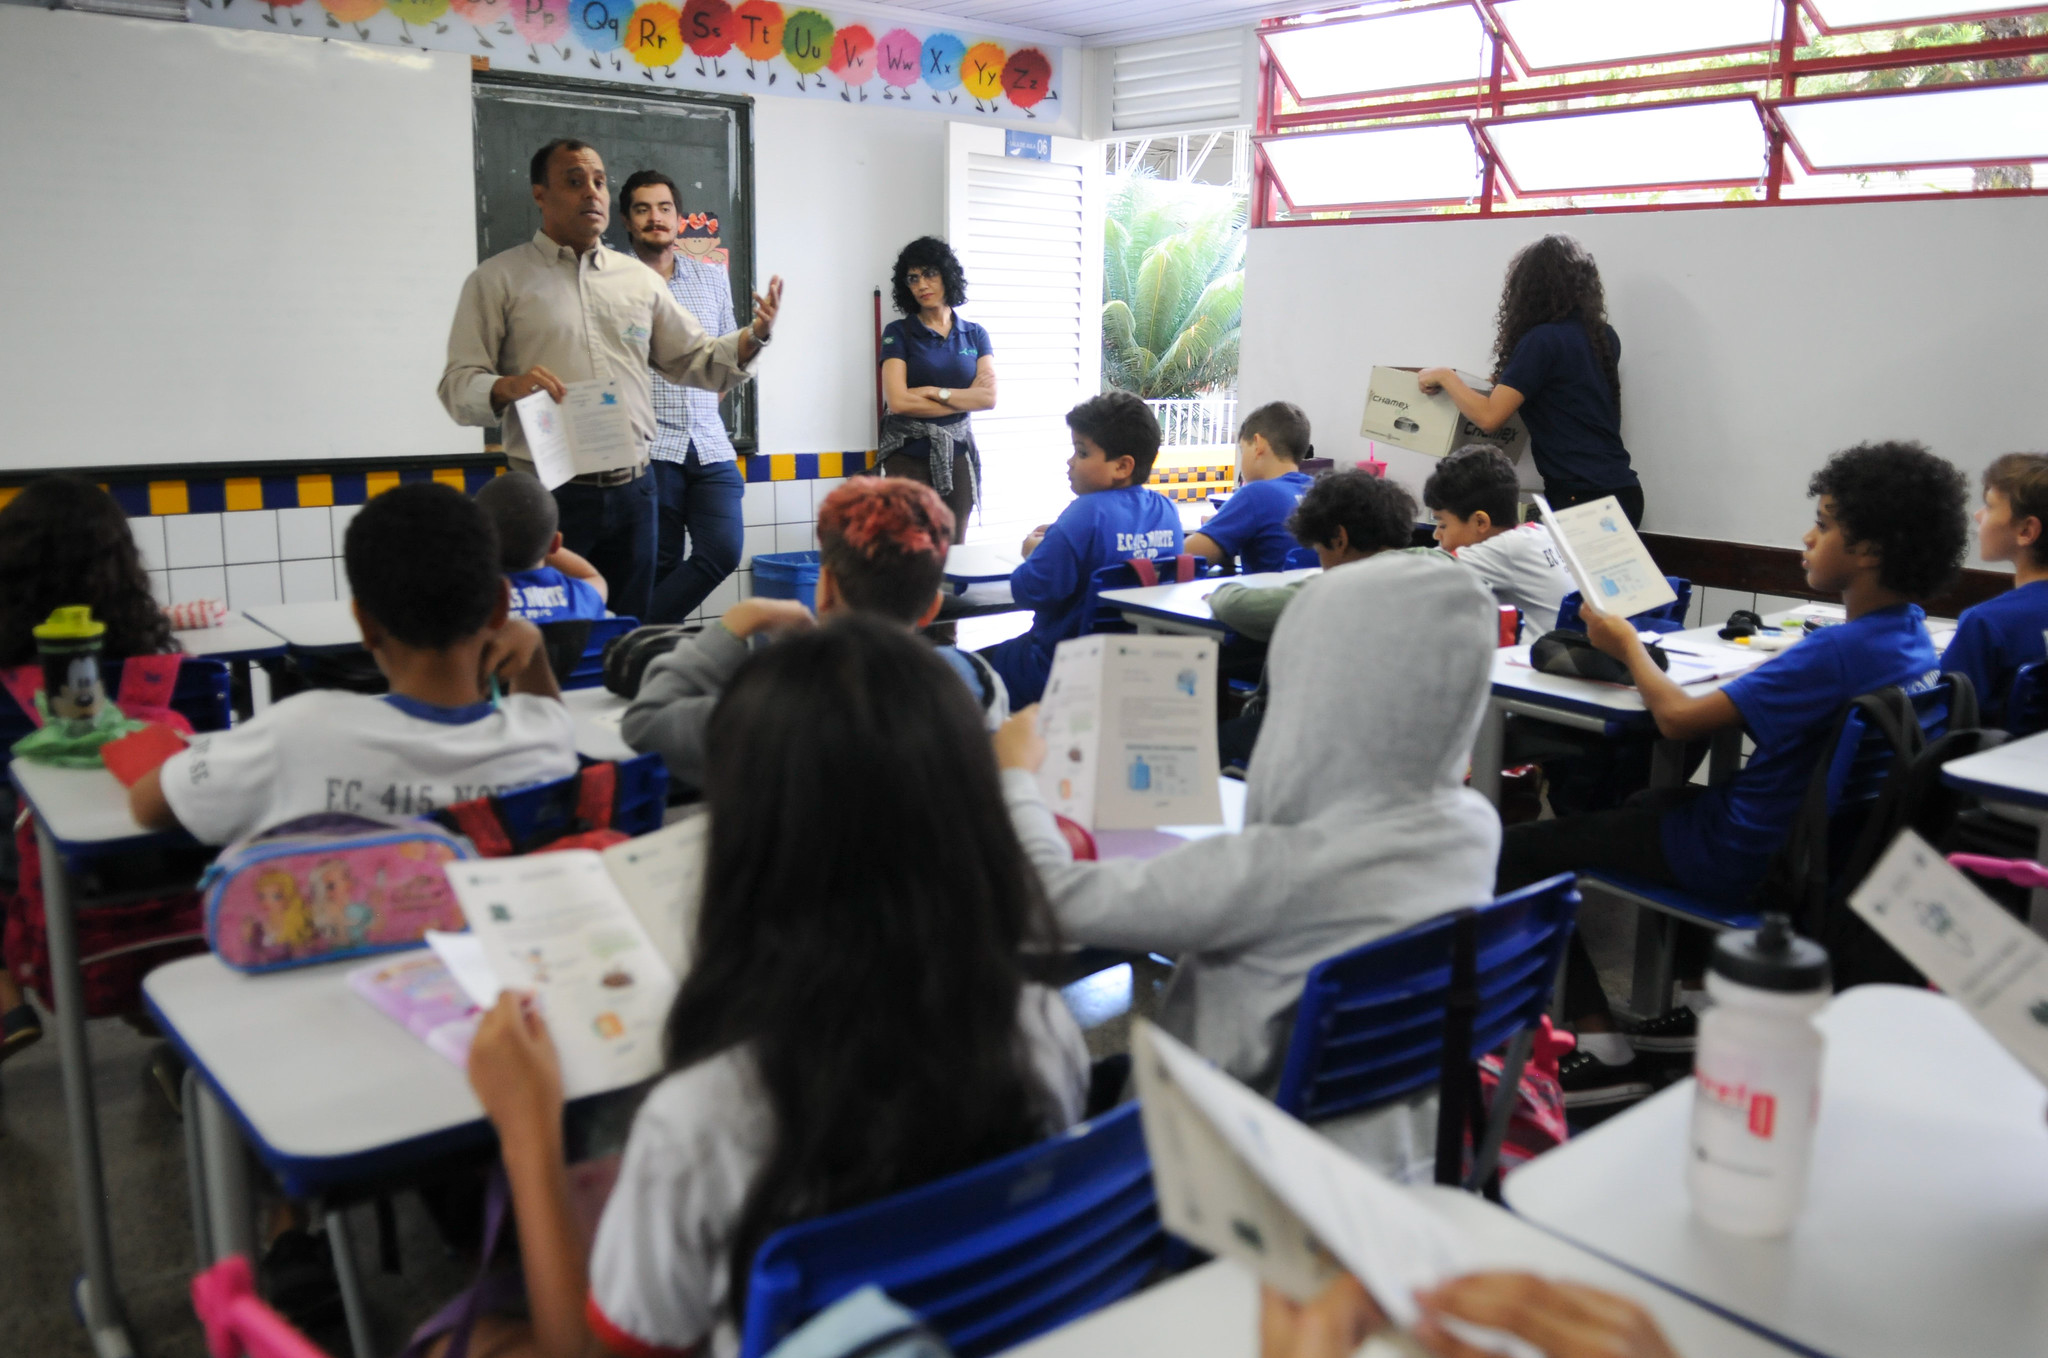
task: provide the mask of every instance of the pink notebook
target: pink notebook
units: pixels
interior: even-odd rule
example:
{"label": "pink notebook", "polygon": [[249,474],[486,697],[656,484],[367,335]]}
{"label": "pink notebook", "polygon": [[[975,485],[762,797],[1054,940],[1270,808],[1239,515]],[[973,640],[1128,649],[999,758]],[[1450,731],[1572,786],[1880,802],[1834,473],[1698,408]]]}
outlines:
{"label": "pink notebook", "polygon": [[348,973],[348,985],[367,1001],[425,1043],[432,1050],[458,1066],[465,1066],[471,1040],[481,1018],[481,1011],[473,1004],[431,949],[423,948],[393,955]]}

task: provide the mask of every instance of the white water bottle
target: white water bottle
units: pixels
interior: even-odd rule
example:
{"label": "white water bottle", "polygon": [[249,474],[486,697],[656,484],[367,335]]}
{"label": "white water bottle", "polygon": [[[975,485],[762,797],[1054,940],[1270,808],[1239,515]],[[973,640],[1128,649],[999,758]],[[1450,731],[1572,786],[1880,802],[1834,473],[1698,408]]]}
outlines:
{"label": "white water bottle", "polygon": [[1695,1062],[1695,1091],[1687,1182],[1694,1212],[1710,1226],[1745,1237],[1781,1236],[1789,1231],[1803,1203],[1818,1105],[1823,1038],[1811,1020],[1830,996],[1828,954],[1815,942],[1795,936],[1786,915],[1770,914],[1761,930],[1723,933],[1715,944],[1706,985],[1714,1003],[1700,1019]]}

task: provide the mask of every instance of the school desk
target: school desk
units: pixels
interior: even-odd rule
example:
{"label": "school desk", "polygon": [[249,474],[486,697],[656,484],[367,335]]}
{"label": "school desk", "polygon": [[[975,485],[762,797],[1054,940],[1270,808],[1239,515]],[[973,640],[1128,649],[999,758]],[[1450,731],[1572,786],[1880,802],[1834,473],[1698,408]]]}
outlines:
{"label": "school desk", "polygon": [[[440,1056],[348,987],[349,973],[380,958],[362,957],[257,975],[237,973],[210,954],[180,959],[151,972],[143,983],[149,1011],[188,1064],[186,1120],[195,1238],[202,1263],[253,1250],[253,1215],[245,1145],[293,1199],[320,1200],[329,1234],[356,1358],[373,1358],[380,1350],[371,1331],[347,1210],[352,1193],[404,1181],[408,1172],[490,1144],[492,1133],[462,1069]],[[570,1105],[572,1138],[600,1114],[624,1123],[616,1096],[599,1093]]]}
{"label": "school desk", "polygon": [[1765,1332],[1796,1351],[1832,1358],[2037,1358],[2048,1349],[2048,1098],[2037,1081],[1951,999],[1925,990],[1873,984],[1835,996],[1817,1019],[1826,1041],[1810,1179],[1804,1208],[1789,1236],[1772,1240],[1745,1239],[1716,1231],[1691,1216],[1685,1181],[1694,1082],[1685,1080],[1524,1166],[1504,1180],[1508,1205],[1539,1226]]}
{"label": "school desk", "polygon": [[[1942,776],[1949,785],[1978,796],[1986,806],[2004,816],[2037,826],[2036,860],[2048,864],[2048,731],[1946,764]],[[2030,922],[2037,933],[2048,934],[2048,891],[2037,889],[2031,893]]]}
{"label": "school desk", "polygon": [[[1258,1358],[1258,1292],[1256,1277],[1233,1260],[1215,1260],[1009,1351],[1005,1358],[1124,1358],[1136,1354],[1196,1358]],[[1452,1188],[1429,1186],[1411,1190],[1452,1223],[1469,1244],[1475,1269],[1504,1269],[1581,1282],[1632,1299],[1649,1310],[1676,1351],[1688,1358],[1764,1358],[1785,1353],[1782,1348],[1591,1254],[1551,1236],[1478,1197]],[[1398,1351],[1377,1342],[1362,1350],[1359,1358],[1389,1358]]]}
{"label": "school desk", "polygon": [[1317,566],[1288,571],[1219,577],[1103,591],[1099,597],[1103,605],[1114,608],[1140,632],[1222,637],[1230,630],[1210,612],[1207,599],[1222,584],[1235,583],[1254,588],[1274,586],[1306,579],[1320,573]]}
{"label": "school desk", "polygon": [[283,640],[289,647],[311,651],[337,651],[361,648],[363,643],[360,630],[353,616],[350,600],[336,600],[290,604],[259,605],[245,610],[246,617]]}
{"label": "school desk", "polygon": [[949,550],[944,570],[944,578],[960,590],[972,585],[1006,581],[1023,559],[1015,547],[976,542],[953,545]]}
{"label": "school desk", "polygon": [[253,691],[250,684],[251,661],[261,662],[280,658],[288,651],[286,642],[273,631],[237,615],[218,627],[173,631],[172,637],[179,650],[188,656],[228,661],[233,672],[237,719],[246,719],[253,712]]}
{"label": "school desk", "polygon": [[133,1353],[114,1273],[78,944],[74,874],[92,863],[147,849],[192,845],[183,831],[147,832],[130,817],[126,790],[104,769],[63,769],[18,758],[8,767],[15,787],[33,818],[40,856],[57,1033],[71,1151],[73,1184],[85,1270],[75,1286],[75,1300],[97,1358],[129,1358]]}
{"label": "school desk", "polygon": [[599,686],[564,691],[562,700],[574,719],[577,753],[597,760],[628,760],[637,754],[624,742],[619,723],[630,702]]}

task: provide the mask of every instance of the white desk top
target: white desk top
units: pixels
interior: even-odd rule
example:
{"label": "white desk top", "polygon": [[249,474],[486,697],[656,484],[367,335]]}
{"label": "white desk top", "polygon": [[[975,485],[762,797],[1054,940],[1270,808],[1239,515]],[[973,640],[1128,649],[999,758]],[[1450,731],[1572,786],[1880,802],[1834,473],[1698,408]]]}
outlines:
{"label": "white desk top", "polygon": [[1007,580],[1022,560],[1015,545],[1001,546],[989,543],[965,543],[952,546],[949,550],[944,572],[945,579],[958,585]]}
{"label": "white desk top", "polygon": [[1833,999],[1818,1021],[1828,1040],[1808,1202],[1793,1232],[1782,1240],[1747,1240],[1719,1233],[1692,1218],[1683,1180],[1693,1088],[1687,1079],[1506,1178],[1506,1198],[1517,1212],[1556,1233],[1816,1351],[1845,1358],[2038,1357],[2048,1351],[2048,1134],[2043,1087],[1950,1000],[1931,991],[1868,985]]}
{"label": "white desk top", "polygon": [[241,658],[282,653],[286,644],[276,632],[241,617],[232,617],[219,627],[174,631],[172,636],[179,649],[187,655],[203,658]]}
{"label": "white desk top", "polygon": [[600,685],[564,691],[562,699],[575,721],[577,753],[598,760],[622,760],[634,758],[636,754],[624,741],[620,731],[620,719],[630,703]]}
{"label": "white desk top", "polygon": [[2048,808],[2048,731],[1946,764],[1942,773],[1946,782],[1975,792],[1987,799],[2035,809]]}
{"label": "white desk top", "polygon": [[358,648],[362,645],[361,633],[354,619],[349,600],[338,600],[293,604],[261,605],[244,610],[246,617],[291,645],[306,649]]}
{"label": "white desk top", "polygon": [[[1258,1353],[1258,1289],[1253,1275],[1232,1261],[1218,1259],[1010,1351],[1011,1358],[1130,1358],[1134,1355],[1170,1355],[1174,1358],[1254,1358]],[[1484,1268],[1510,1269],[1575,1280],[1634,1299],[1652,1312],[1677,1351],[1687,1358],[1762,1358],[1784,1350],[1660,1288],[1530,1226],[1480,1198],[1447,1188],[1414,1189],[1465,1232]],[[1396,1351],[1378,1340],[1361,1351],[1360,1358],[1382,1358]]]}
{"label": "white desk top", "polygon": [[325,1159],[370,1151],[480,1120],[484,1115],[462,1072],[346,986],[347,973],[378,959],[361,958],[256,976],[234,972],[210,954],[178,960],[148,973],[144,990],[184,1044],[266,1145],[289,1158]]}
{"label": "white desk top", "polygon": [[1167,622],[1220,635],[1229,630],[1210,613],[1207,597],[1223,584],[1234,583],[1256,588],[1296,582],[1321,573],[1317,566],[1288,571],[1205,578],[1198,580],[1102,591],[1100,598],[1105,605],[1115,607],[1130,621]]}
{"label": "white desk top", "polygon": [[129,813],[128,791],[104,768],[66,769],[17,758],[9,765],[14,779],[24,798],[57,841],[64,846],[108,846],[122,841],[149,838],[159,833],[140,828]]}
{"label": "white desk top", "polygon": [[1162,827],[1151,830],[1105,830],[1093,832],[1100,858],[1151,858],[1187,842],[1228,832],[1233,833],[1243,830],[1247,789],[1244,780],[1219,776],[1219,791],[1224,822],[1215,825]]}

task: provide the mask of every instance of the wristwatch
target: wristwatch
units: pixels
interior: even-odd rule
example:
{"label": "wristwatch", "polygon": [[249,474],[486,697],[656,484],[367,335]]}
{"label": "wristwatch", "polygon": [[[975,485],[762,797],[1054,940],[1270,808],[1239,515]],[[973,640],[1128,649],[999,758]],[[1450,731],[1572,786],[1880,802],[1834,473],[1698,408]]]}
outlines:
{"label": "wristwatch", "polygon": [[748,327],[748,333],[757,347],[766,347],[771,341],[772,336],[762,334],[750,323]]}
{"label": "wristwatch", "polygon": [[949,404],[952,394],[952,390],[947,388],[939,388],[937,394],[937,400],[942,404]]}

